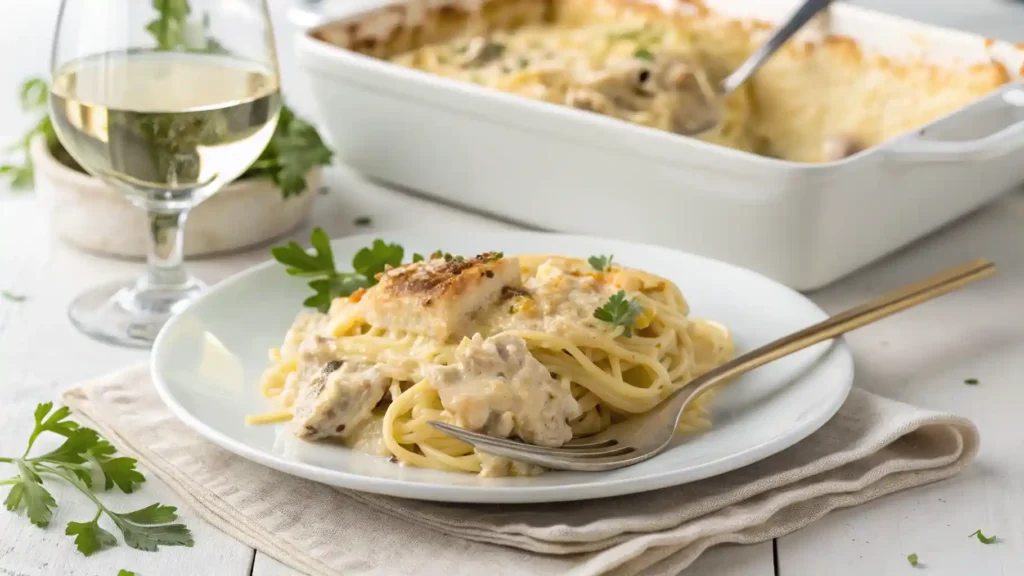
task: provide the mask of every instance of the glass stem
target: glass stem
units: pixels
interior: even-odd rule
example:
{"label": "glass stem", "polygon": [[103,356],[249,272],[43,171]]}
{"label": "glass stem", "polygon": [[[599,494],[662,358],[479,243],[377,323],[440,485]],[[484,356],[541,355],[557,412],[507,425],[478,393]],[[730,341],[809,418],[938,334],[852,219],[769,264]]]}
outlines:
{"label": "glass stem", "polygon": [[139,289],[181,289],[187,284],[188,278],[183,265],[184,256],[183,251],[184,227],[188,214],[188,210],[176,210],[156,209],[147,207],[148,230],[147,275],[141,279]]}

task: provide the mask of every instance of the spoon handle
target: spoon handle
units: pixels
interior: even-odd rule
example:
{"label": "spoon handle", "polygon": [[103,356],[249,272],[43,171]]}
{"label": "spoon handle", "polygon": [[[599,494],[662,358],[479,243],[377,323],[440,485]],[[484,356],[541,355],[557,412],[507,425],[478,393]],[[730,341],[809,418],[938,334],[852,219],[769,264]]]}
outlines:
{"label": "spoon handle", "polygon": [[832,0],[807,0],[796,10],[784,24],[777,29],[769,40],[760,47],[730,75],[722,83],[722,90],[725,95],[734,91],[745,82],[783,45],[816,14],[831,4]]}

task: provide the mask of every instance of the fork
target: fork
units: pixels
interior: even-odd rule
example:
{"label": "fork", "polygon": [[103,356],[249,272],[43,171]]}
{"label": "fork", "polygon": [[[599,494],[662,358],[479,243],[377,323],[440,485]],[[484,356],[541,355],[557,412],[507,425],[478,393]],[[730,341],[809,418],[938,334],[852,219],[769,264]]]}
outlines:
{"label": "fork", "polygon": [[596,435],[573,440],[558,448],[531,445],[518,441],[488,436],[440,421],[429,421],[430,425],[489,454],[505,457],[551,469],[596,472],[631,466],[657,455],[669,446],[684,410],[695,398],[724,382],[773,361],[927,301],[994,274],[996,270],[994,264],[984,259],[978,259],[949,269],[935,276],[887,293],[809,327],[774,341],[742,355],[692,380],[674,392],[651,411],[616,424]]}

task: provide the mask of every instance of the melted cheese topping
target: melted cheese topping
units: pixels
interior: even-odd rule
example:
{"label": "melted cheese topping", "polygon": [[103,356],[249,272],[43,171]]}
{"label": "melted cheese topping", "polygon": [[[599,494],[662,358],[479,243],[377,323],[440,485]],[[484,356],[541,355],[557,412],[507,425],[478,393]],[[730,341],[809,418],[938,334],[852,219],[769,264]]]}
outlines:
{"label": "melted cheese topping", "polygon": [[[418,24],[400,26],[389,35],[366,39],[355,38],[359,29],[328,25],[315,32],[318,37],[415,69],[535,99],[585,110],[661,130],[680,133],[703,117],[700,103],[709,85],[719,82],[767,39],[773,25],[755,20],[730,18],[715,14],[694,0],[679,4],[675,12],[665,12],[649,3],[619,0],[490,0],[478,10],[436,9],[415,16]],[[938,65],[913,58],[898,60],[864,50],[852,39],[823,33],[827,26],[818,21],[785,46],[743,87],[726,99],[720,126],[697,136],[701,140],[767,156],[802,162],[819,162],[837,160],[900,135],[947,114],[1010,81],[1007,71],[996,61],[964,65]]]}

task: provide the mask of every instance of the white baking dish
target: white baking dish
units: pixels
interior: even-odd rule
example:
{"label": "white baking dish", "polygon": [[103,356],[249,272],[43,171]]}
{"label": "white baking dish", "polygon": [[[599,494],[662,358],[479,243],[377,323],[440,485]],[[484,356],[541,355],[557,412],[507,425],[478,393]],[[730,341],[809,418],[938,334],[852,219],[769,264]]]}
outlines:
{"label": "white baking dish", "polygon": [[[298,39],[298,60],[310,77],[327,136],[345,162],[371,177],[457,204],[545,229],[602,235],[661,244],[746,266],[800,290],[820,287],[969,212],[1024,181],[1024,84],[1019,80],[1024,54],[1012,45],[838,4],[822,22],[833,33],[853,37],[861,46],[894,56],[911,55],[943,63],[998,60],[1014,80],[967,107],[914,132],[835,163],[801,164],[757,156],[567,108],[526,99],[397,66],[302,35]],[[724,14],[778,20],[793,8],[793,1],[710,0],[709,7]],[[365,4],[358,11],[343,18],[384,27],[400,25],[402,18]]]}

